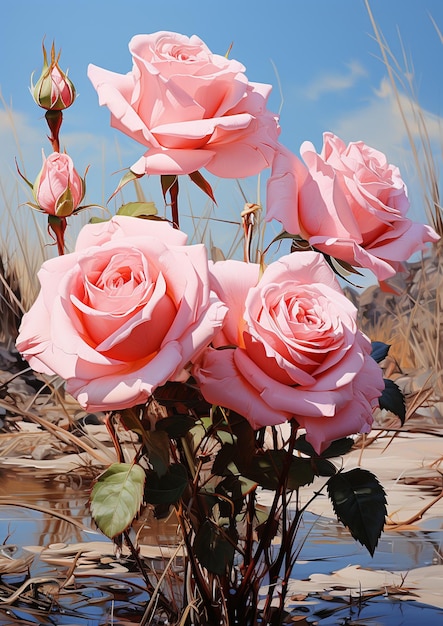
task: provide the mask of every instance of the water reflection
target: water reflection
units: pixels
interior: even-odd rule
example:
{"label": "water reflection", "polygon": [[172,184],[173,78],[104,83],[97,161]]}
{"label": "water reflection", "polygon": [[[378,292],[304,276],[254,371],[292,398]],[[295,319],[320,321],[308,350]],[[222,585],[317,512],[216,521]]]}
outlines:
{"label": "water reflection", "polygon": [[[16,559],[21,557],[20,549],[27,546],[48,546],[98,541],[111,543],[93,528],[88,506],[91,477],[84,472],[50,476],[26,469],[0,469],[0,544],[14,544],[17,548]],[[354,541],[347,531],[333,520],[307,514],[301,524],[299,537],[301,549],[299,559],[293,572],[294,579],[305,579],[314,573],[327,574],[352,564],[373,569],[396,571],[443,563],[442,551],[443,531],[441,520],[431,520],[423,530],[383,533],[373,559],[367,550]],[[113,623],[138,623],[148,599],[142,582],[131,564],[123,561],[126,568],[109,575],[110,564],[104,560],[95,565],[94,576],[88,576],[87,567],[83,575],[80,567],[76,571],[77,588],[53,595],[53,604],[49,612],[47,607],[39,608],[32,596],[27,605],[26,594],[21,599],[20,606],[0,606],[0,624],[69,624],[97,626]],[[318,615],[309,610],[305,623],[315,623],[323,625],[358,623],[351,620],[365,620],[364,624],[417,624],[409,619],[417,608],[404,609],[404,603],[384,602],[380,599],[367,605],[363,603],[360,608],[323,604],[324,612]],[[138,538],[141,545],[172,546],[178,541],[174,517],[159,521],[147,514],[138,521]],[[49,563],[37,557],[30,568],[30,576],[62,576],[69,568]],[[28,571],[5,578],[0,554],[0,567],[1,583],[9,584],[13,590],[27,579]],[[20,506],[21,504],[48,509],[60,517]],[[433,617],[441,616],[441,612],[429,608]],[[302,609],[297,607],[294,614],[303,617]],[[429,616],[428,625],[436,623]],[[0,593],[8,595],[3,587]],[[309,539],[302,543],[307,534]]]}

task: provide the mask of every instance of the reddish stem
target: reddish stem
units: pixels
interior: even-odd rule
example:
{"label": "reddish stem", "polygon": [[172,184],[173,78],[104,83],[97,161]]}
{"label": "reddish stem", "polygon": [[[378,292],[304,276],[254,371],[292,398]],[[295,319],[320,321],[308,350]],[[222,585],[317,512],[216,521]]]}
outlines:
{"label": "reddish stem", "polygon": [[59,133],[60,129],[63,119],[63,115],[62,111],[58,110],[46,110],[45,116],[47,123],[51,132],[51,134],[48,138],[51,143],[54,152],[60,152],[59,137]]}
{"label": "reddish stem", "polygon": [[179,230],[179,224],[178,201],[178,197],[179,187],[178,178],[177,176],[169,191],[171,203],[171,212],[173,227]]}

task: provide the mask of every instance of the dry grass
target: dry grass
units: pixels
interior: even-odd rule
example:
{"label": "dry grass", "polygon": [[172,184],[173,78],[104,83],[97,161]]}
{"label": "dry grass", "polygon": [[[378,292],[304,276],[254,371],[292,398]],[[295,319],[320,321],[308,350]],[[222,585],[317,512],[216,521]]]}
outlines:
{"label": "dry grass", "polygon": [[[443,239],[432,246],[420,263],[410,264],[411,275],[402,283],[397,282],[403,292],[398,297],[377,292],[372,293],[373,299],[371,304],[368,294],[363,298],[362,315],[364,330],[375,340],[380,340],[392,344],[391,353],[401,370],[412,376],[426,376],[438,400],[443,399]],[[402,64],[397,60],[385,40],[372,13],[369,1],[365,0],[375,37],[381,53],[410,145],[421,189],[423,203],[429,223],[439,235],[443,237],[443,212],[440,199],[439,178],[442,154],[436,154],[432,147],[423,110],[418,101],[414,86],[414,72],[403,49]],[[409,109],[405,110],[405,101],[400,94],[406,94]],[[441,37],[435,21],[436,36]],[[377,315],[369,310],[377,307]]]}

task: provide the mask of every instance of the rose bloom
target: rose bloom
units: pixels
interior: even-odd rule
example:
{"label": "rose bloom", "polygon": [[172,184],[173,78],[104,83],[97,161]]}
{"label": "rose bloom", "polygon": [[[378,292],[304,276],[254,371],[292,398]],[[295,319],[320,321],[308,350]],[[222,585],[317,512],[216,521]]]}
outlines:
{"label": "rose bloom", "polygon": [[231,260],[219,262],[211,266],[214,291],[229,306],[222,331],[194,366],[193,373],[207,402],[230,408],[244,416],[254,428],[279,424],[293,418],[306,430],[308,440],[319,453],[332,441],[358,432],[369,433],[372,422],[372,412],[384,387],[382,371],[372,358],[370,340],[356,327],[357,310],[343,293],[332,271],[320,253],[307,251],[290,254],[268,266],[259,279],[260,266]]}
{"label": "rose bloom", "polygon": [[274,161],[272,175],[268,182],[268,201],[267,220],[278,219],[288,233],[300,235],[318,250],[352,265],[369,269],[382,281],[405,269],[402,262],[408,260],[412,254],[425,248],[427,242],[435,242],[440,238],[430,226],[412,222],[406,215],[409,208],[409,203],[406,186],[397,167],[388,163],[385,155],[360,141],[348,145],[331,133],[325,133],[322,152],[318,155],[310,142],[303,142],[300,151],[306,166],[294,155],[283,147]]}
{"label": "rose bloom", "polygon": [[271,89],[270,85],[248,82],[243,64],[211,52],[202,40],[195,35],[188,37],[177,33],[160,31],[149,35],[137,35],[130,40],[129,49],[133,58],[133,70],[124,76],[89,64],[88,75],[98,93],[100,104],[108,107],[111,113],[111,125],[148,148],[147,152],[130,169],[137,174],[189,174],[203,167],[216,176],[234,178],[254,175],[271,165],[279,132],[277,117],[266,109],[266,103]]}
{"label": "rose bloom", "polygon": [[67,390],[89,411],[124,409],[144,402],[159,385],[188,378],[187,367],[191,359],[208,344],[221,325],[226,309],[209,289],[209,273],[204,245],[186,245],[186,235],[164,222],[117,216],[108,222],[88,225],[80,231],[75,252],[46,261],[39,272],[41,290],[35,303],[23,318],[16,346],[35,371],[47,374],[55,373],[67,380]]}
{"label": "rose bloom", "polygon": [[84,197],[85,191],[85,185],[84,181],[76,171],[72,159],[67,154],[54,152],[48,158],[43,157],[43,166],[34,183],[33,188],[34,197],[39,209],[50,215],[55,215],[59,217],[68,217],[78,208]]}

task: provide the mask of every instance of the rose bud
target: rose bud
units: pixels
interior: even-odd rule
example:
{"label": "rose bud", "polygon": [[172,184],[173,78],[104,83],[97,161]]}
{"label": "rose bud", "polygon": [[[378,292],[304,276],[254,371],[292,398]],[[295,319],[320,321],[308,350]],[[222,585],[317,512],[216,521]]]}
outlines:
{"label": "rose bud", "polygon": [[59,217],[67,217],[74,213],[80,206],[85,194],[85,182],[75,170],[72,159],[65,153],[54,152],[49,157],[44,158],[43,166],[34,183],[33,188],[34,197],[37,205],[36,208],[50,215],[55,215]]}
{"label": "rose bud", "polygon": [[61,111],[72,105],[76,96],[75,88],[72,82],[64,72],[60,68],[58,63],[60,56],[60,52],[56,57],[54,44],[52,43],[50,64],[48,64],[47,54],[44,45],[42,45],[44,61],[41,75],[35,86],[31,83],[31,92],[36,103],[41,107],[47,110]]}

